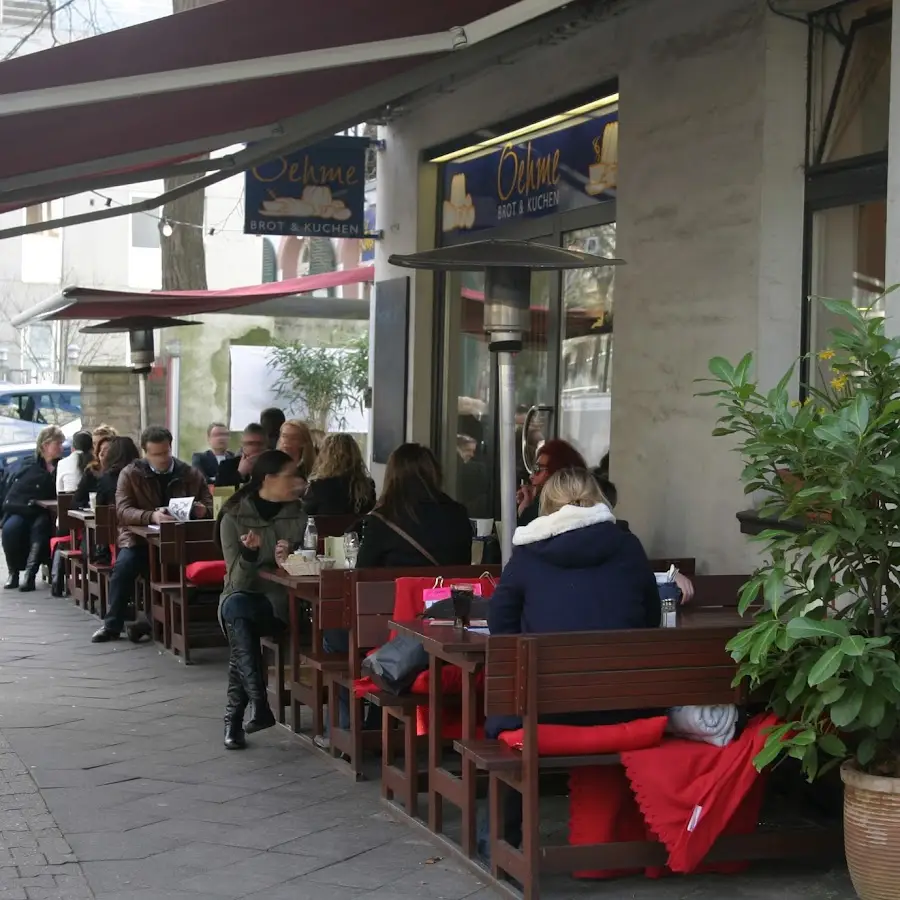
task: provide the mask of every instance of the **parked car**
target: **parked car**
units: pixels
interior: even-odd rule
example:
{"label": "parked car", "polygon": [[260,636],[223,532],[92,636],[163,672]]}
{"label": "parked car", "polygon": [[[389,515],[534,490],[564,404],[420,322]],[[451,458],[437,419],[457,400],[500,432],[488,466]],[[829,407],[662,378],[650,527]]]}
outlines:
{"label": "parked car", "polygon": [[[76,385],[57,385],[53,384],[23,385],[0,383],[0,417],[34,423],[41,426],[52,425],[64,426],[81,417],[80,387]],[[0,437],[0,445],[6,442]]]}
{"label": "parked car", "polygon": [[[34,453],[37,436],[45,425],[41,424],[0,417],[0,476],[9,467],[28,455]],[[71,451],[71,439],[81,428],[81,418],[71,421],[60,427],[67,438],[62,446],[66,457]]]}

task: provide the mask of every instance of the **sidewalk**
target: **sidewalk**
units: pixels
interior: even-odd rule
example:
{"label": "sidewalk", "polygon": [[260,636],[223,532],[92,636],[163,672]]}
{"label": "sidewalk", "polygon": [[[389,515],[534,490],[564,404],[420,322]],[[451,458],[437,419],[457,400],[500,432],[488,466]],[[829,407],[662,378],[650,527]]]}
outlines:
{"label": "sidewalk", "polygon": [[[485,900],[496,895],[475,877],[449,861],[380,802],[377,782],[354,783],[279,727],[251,737],[249,750],[229,753],[221,746],[221,711],[225,685],[224,652],[198,654],[199,664],[187,668],[149,645],[89,644],[96,620],[41,588],[32,595],[0,592],[0,900],[237,900],[380,900],[412,898]],[[854,895],[843,872],[821,874],[771,866],[735,880],[706,877],[653,882],[636,879],[603,884],[554,881],[547,900],[591,896],[603,900],[716,900],[727,894],[736,900],[850,900]]]}

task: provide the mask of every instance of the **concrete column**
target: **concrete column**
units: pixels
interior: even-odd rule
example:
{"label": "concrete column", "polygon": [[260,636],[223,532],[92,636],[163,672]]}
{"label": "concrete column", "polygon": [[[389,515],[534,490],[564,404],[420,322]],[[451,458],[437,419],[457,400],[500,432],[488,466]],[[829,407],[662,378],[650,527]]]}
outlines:
{"label": "concrete column", "polygon": [[[886,286],[900,285],[900,0],[893,0],[889,136],[888,148],[889,152],[887,200]],[[886,327],[888,333],[894,335],[900,334],[900,292],[896,292],[888,298],[886,309],[887,322]]]}
{"label": "concrete column", "polygon": [[[435,278],[432,273],[394,267],[387,263],[393,253],[410,253],[434,247],[437,166],[420,163],[421,136],[413,129],[404,129],[402,123],[380,129],[379,137],[386,142],[386,149],[379,154],[376,202],[376,224],[384,233],[384,239],[376,243],[376,282],[397,277],[410,277],[410,317],[406,439],[430,444],[432,364],[432,336]],[[375,465],[373,475],[379,484],[383,467]],[[373,425],[378,408],[373,411]]]}

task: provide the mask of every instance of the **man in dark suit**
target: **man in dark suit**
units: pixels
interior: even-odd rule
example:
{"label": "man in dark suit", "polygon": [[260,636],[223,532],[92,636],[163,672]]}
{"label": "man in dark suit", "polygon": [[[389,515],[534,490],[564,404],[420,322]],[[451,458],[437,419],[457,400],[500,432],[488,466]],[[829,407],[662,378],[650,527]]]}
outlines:
{"label": "man in dark suit", "polygon": [[260,454],[268,448],[268,440],[265,430],[260,424],[251,423],[244,429],[241,439],[241,455],[228,458],[219,465],[216,484],[220,487],[230,487],[239,488],[248,481],[253,465]]}
{"label": "man in dark suit", "polygon": [[222,423],[216,422],[209,425],[207,432],[207,436],[209,448],[206,452],[194,452],[191,465],[201,471],[209,484],[216,484],[220,465],[224,461],[234,457],[234,453],[227,449],[230,437],[230,432],[227,426]]}

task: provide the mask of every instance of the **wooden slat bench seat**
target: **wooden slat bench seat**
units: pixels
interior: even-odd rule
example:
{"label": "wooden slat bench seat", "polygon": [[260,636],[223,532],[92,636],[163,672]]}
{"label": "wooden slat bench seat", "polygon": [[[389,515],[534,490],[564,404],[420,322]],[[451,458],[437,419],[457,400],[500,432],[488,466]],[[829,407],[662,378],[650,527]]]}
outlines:
{"label": "wooden slat bench seat", "polygon": [[95,562],[92,558],[95,548],[115,545],[117,534],[115,505],[98,505],[94,511],[94,528],[88,528],[88,538],[87,545],[89,554],[84,575],[86,586],[87,603],[91,611],[101,618],[105,618],[107,611],[109,582],[113,566]]}
{"label": "wooden slat bench seat", "polygon": [[[564,757],[539,757],[537,743],[539,715],[632,709],[662,709],[683,705],[706,705],[739,702],[744,698],[731,684],[737,667],[724,648],[737,627],[690,628],[491,637],[488,642],[485,686],[487,715],[517,715],[523,718],[523,750],[508,749],[501,741],[457,741],[456,747],[469,761],[488,773],[491,826],[491,873],[496,880],[508,875],[523,884],[525,900],[538,900],[540,873],[664,865],[667,855],[663,845],[651,841],[573,846],[542,846],[540,836],[539,784],[542,771],[619,763],[617,754]],[[707,860],[742,860],[812,855],[829,857],[840,853],[840,834],[816,827],[719,839]],[[523,848],[514,848],[503,839],[503,794],[508,789],[523,794]]]}

